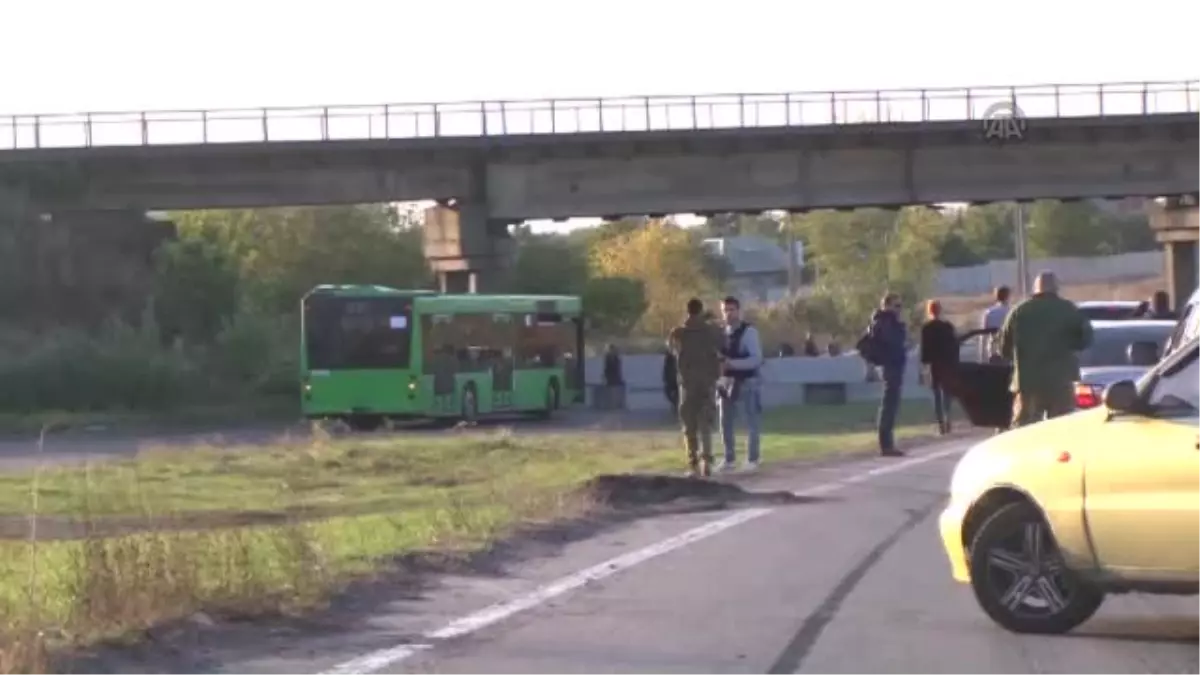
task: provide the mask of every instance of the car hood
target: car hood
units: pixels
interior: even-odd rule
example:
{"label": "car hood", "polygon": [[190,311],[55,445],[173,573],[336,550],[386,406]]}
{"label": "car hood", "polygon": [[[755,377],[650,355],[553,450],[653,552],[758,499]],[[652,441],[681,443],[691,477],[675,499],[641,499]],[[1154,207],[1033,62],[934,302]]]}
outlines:
{"label": "car hood", "polygon": [[1058,462],[1058,457],[1064,450],[1069,451],[1085,426],[1101,423],[1108,410],[1101,406],[1093,409],[1083,410],[1005,432],[987,439],[975,445],[964,454],[955,469],[951,484],[951,495],[973,495],[988,485],[999,483],[1021,483],[1022,466],[1044,466]]}
{"label": "car hood", "polygon": [[1105,387],[1113,383],[1124,380],[1138,381],[1150,368],[1147,366],[1114,366],[1090,367],[1081,369],[1080,382]]}

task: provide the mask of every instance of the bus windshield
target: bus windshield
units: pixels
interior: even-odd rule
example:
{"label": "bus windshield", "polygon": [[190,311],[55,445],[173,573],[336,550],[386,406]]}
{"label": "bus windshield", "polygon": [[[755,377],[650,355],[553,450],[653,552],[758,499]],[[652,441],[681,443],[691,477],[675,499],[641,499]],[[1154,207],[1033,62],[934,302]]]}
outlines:
{"label": "bus windshield", "polygon": [[304,326],[308,370],[391,369],[409,368],[411,351],[411,298],[383,297],[360,298],[314,295],[306,299],[304,305]]}

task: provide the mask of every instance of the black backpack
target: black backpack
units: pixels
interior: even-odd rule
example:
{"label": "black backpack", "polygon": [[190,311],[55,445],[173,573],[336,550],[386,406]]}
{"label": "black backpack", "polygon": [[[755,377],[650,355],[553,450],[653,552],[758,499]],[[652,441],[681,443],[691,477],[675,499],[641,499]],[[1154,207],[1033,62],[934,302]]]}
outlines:
{"label": "black backpack", "polygon": [[865,330],[857,342],[855,347],[859,354],[868,364],[876,366],[882,365],[883,359],[883,350],[877,335],[873,329],[875,323],[871,323]]}

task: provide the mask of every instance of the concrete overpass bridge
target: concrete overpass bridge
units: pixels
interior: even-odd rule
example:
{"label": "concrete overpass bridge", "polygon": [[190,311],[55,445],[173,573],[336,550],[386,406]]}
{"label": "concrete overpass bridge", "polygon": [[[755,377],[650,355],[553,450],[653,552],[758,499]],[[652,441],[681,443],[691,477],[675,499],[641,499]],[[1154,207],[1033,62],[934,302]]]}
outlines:
{"label": "concrete overpass bridge", "polygon": [[488,102],[180,112],[95,113],[0,117],[0,190],[37,210],[51,213],[347,203],[435,199],[447,205],[431,212],[429,253],[437,270],[465,278],[502,258],[506,225],[523,219],[721,211],[800,210],[945,202],[1189,195],[1197,192],[1200,94],[1197,81],[877,91]]}

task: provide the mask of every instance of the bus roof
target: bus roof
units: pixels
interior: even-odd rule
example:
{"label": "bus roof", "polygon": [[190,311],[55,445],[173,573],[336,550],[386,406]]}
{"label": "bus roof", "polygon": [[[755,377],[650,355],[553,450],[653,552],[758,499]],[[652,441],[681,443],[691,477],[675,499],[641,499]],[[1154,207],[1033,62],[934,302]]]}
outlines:
{"label": "bus roof", "polygon": [[435,294],[421,296],[415,300],[415,307],[421,311],[429,313],[446,312],[539,312],[543,303],[553,303],[553,312],[577,312],[581,310],[581,300],[578,296],[556,295],[500,295],[478,294]]}
{"label": "bus roof", "polygon": [[436,295],[435,291],[420,289],[397,289],[380,285],[324,284],[315,287],[305,294],[305,298],[312,295],[332,295],[344,297],[377,297],[400,296],[408,297],[419,295]]}
{"label": "bus roof", "polygon": [[378,285],[325,284],[315,287],[306,294],[306,298],[312,295],[333,295],[339,297],[411,297],[417,300],[417,307],[427,312],[517,311],[537,312],[539,303],[554,302],[555,311],[581,311],[581,300],[578,296],[558,295],[455,294],[444,294],[424,289],[399,289]]}

